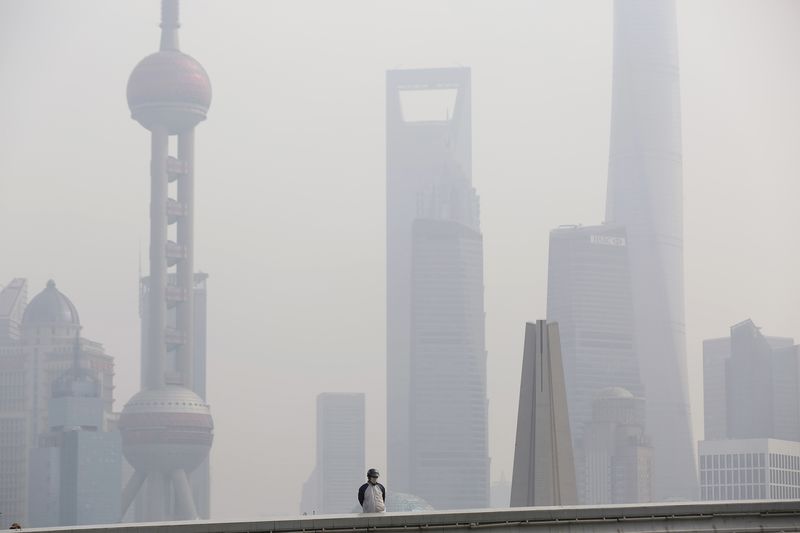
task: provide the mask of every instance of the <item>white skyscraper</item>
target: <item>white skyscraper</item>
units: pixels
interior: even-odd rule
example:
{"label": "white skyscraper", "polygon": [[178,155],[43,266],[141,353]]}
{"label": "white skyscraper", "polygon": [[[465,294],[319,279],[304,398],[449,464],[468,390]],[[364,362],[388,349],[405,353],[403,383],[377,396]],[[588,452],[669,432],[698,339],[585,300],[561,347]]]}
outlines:
{"label": "white skyscraper", "polygon": [[644,1],[640,0],[616,0],[614,6],[614,52],[612,114],[606,222],[624,226],[627,233],[636,335],[636,346],[647,406],[647,427],[652,437],[655,457],[654,491],[656,499],[696,499],[698,491],[687,385],[684,319],[682,173],[680,87],[675,0]]}

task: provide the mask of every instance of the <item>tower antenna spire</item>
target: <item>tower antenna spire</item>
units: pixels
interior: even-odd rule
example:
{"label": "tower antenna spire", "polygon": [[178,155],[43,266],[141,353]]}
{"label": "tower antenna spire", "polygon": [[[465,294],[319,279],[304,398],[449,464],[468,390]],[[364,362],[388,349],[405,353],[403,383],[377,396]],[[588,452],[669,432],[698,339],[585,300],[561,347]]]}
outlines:
{"label": "tower antenna spire", "polygon": [[180,28],[179,15],[179,4],[178,0],[162,0],[161,9],[161,21],[160,28],[162,29],[160,47],[160,51],[175,50],[179,50],[179,46],[178,29]]}

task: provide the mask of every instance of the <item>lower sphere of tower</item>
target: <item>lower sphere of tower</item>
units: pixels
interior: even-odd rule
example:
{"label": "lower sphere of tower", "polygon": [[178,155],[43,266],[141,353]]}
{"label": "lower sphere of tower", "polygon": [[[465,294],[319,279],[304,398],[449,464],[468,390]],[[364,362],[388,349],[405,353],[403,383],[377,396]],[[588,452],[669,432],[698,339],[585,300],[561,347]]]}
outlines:
{"label": "lower sphere of tower", "polygon": [[166,472],[177,470],[192,471],[203,462],[208,455],[213,439],[213,422],[208,405],[197,395],[189,389],[179,386],[168,386],[163,389],[141,391],[131,398],[120,415],[119,426],[123,442],[123,452],[127,460],[136,470]]}

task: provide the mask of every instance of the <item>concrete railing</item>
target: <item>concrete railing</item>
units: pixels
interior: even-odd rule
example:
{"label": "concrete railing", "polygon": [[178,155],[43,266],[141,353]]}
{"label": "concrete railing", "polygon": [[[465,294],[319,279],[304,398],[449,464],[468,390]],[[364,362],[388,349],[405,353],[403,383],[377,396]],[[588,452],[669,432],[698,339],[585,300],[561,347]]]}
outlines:
{"label": "concrete railing", "polygon": [[800,532],[800,501],[758,501],[760,502],[683,503],[591,506],[541,507],[407,513],[325,515],[279,518],[256,521],[209,521],[171,522],[73,527],[67,529],[72,532],[101,533],[355,533],[363,532],[388,533],[403,532],[450,533],[465,532],[480,533],[605,532],[657,532],[686,533],[693,532],[740,533]]}

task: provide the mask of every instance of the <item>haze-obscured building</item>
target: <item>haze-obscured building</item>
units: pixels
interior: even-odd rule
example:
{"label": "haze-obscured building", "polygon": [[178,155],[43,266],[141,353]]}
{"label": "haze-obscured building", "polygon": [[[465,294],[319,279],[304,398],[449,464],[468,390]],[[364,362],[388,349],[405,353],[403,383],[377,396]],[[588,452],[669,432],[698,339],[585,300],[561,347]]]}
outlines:
{"label": "haze-obscured building", "polygon": [[358,508],[357,491],[359,486],[366,481],[365,448],[365,395],[361,393],[323,393],[317,396],[317,445],[316,482],[319,488],[319,499],[316,513],[349,513]]}
{"label": "haze-obscured building", "polygon": [[607,199],[605,222],[625,227],[629,259],[637,357],[646,401],[648,431],[651,435],[655,457],[654,488],[656,500],[695,500],[698,494],[696,461],[689,403],[684,310],[683,241],[683,210],[680,71],[675,0],[614,0],[614,17],[611,129],[610,138]]}
{"label": "haze-obscured building", "polygon": [[37,447],[32,449],[30,454],[29,525],[33,527],[57,527],[79,525],[116,523],[119,519],[122,481],[122,455],[120,434],[104,411],[99,381],[93,372],[80,366],[79,346],[76,345],[75,365],[53,383],[48,412],[49,431],[39,436]]}
{"label": "haze-obscured building", "polygon": [[800,499],[800,442],[775,439],[756,438],[752,439],[707,440],[699,442],[699,456],[701,499],[716,501],[766,499],[779,500]]}
{"label": "haze-obscured building", "polygon": [[81,324],[77,310],[69,298],[59,291],[52,280],[27,304],[26,299],[27,284],[21,279],[15,279],[0,292],[0,322],[2,326],[0,346],[0,473],[0,509],[4,522],[30,524],[37,520],[29,514],[29,497],[31,490],[31,450],[39,444],[39,438],[50,431],[50,403],[54,384],[74,365],[77,338],[79,366],[91,373],[99,390],[98,399],[106,423],[113,419],[113,358],[105,353],[101,344],[80,337]]}
{"label": "haze-obscured building", "polygon": [[619,387],[612,387],[599,391],[592,405],[592,417],[585,430],[583,450],[586,485],[581,500],[587,504],[605,504],[642,503],[652,501],[653,452],[645,431],[645,403],[643,399],[635,397],[631,392]]}
{"label": "haze-obscured building", "polygon": [[700,475],[701,498],[705,500],[790,499],[800,498],[800,346],[794,345],[793,338],[765,336],[751,319],[732,325],[729,337],[704,340],[704,403],[706,440],[700,442],[698,448]]}
{"label": "haze-obscured building", "polygon": [[[594,503],[597,498],[605,499],[593,487],[606,486],[606,474],[585,465],[585,451],[606,444],[592,442],[586,431],[592,421],[593,401],[601,390],[616,387],[622,388],[641,398],[644,393],[639,373],[639,363],[635,347],[635,333],[626,229],[617,225],[563,226],[550,232],[547,309],[547,320],[558,323],[561,342],[572,439],[575,455],[578,495],[580,503]],[[631,487],[629,493],[639,492]],[[592,478],[596,472],[601,478]]]}
{"label": "haze-obscured building", "polygon": [[794,339],[786,337],[768,337],[762,334],[759,328],[749,319],[732,326],[729,337],[705,340],[703,344],[704,376],[704,403],[706,440],[745,438],[769,438],[792,441],[800,441],[800,348],[794,345]]}
{"label": "haze-obscured building", "polygon": [[387,406],[388,482],[395,491],[418,495],[437,509],[482,508],[489,504],[488,414],[486,392],[486,357],[484,327],[482,235],[480,231],[478,198],[472,186],[470,72],[467,68],[400,70],[387,72]]}

